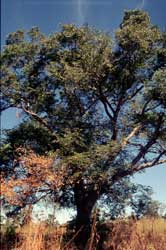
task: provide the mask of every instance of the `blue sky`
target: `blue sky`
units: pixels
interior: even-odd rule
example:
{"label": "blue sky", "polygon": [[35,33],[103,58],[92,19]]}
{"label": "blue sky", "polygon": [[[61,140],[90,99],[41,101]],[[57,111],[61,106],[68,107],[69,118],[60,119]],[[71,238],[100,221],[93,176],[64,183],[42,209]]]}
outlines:
{"label": "blue sky", "polygon": [[[128,9],[139,8],[143,9],[149,12],[152,22],[164,29],[166,22],[165,24],[166,0],[1,0],[1,45],[3,46],[6,37],[8,33],[16,31],[18,29],[22,29],[27,30],[34,26],[38,26],[44,34],[50,34],[60,29],[60,24],[67,23],[73,23],[80,25],[85,23],[108,32],[112,34],[122,20],[124,10]],[[154,198],[166,203],[166,197],[165,193],[166,187],[166,166],[162,166],[147,170],[142,174],[136,174],[135,181],[139,183],[152,186],[155,193]],[[16,119],[15,111],[11,110],[3,113],[1,123],[3,128],[11,128],[19,123],[19,119]]]}

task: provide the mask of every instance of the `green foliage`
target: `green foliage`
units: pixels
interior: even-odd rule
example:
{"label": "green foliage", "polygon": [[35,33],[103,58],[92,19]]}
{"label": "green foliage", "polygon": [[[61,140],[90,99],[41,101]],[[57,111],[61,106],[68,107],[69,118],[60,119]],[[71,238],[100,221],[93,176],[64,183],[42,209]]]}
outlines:
{"label": "green foliage", "polygon": [[116,35],[121,47],[128,52],[130,49],[130,53],[134,53],[132,57],[136,56],[139,63],[139,60],[143,61],[143,55],[145,56],[150,53],[151,47],[156,42],[160,39],[160,33],[157,27],[151,25],[149,16],[144,12],[142,12],[138,10],[134,11],[131,11],[125,12],[124,18],[120,28],[121,29],[117,31]]}

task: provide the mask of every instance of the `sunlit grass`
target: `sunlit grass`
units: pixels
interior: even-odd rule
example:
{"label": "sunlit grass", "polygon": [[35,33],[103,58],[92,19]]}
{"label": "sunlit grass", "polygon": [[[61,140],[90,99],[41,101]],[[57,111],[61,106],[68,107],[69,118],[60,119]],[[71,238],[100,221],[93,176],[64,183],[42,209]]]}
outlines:
{"label": "sunlit grass", "polygon": [[[128,220],[119,220],[111,221],[105,224],[99,226],[98,229],[93,227],[92,228],[91,237],[89,240],[90,244],[87,246],[86,250],[166,250],[166,219],[158,218],[145,218],[137,221],[132,219]],[[22,227],[18,227],[15,231],[15,235],[5,235],[5,230],[3,230],[2,236],[3,242],[2,249],[5,250],[72,250],[77,250],[74,244],[74,237],[73,237],[76,232],[74,232],[72,237],[66,239],[65,234],[66,236],[67,228],[64,226],[54,226],[43,222],[35,223],[31,221]],[[107,229],[103,235],[104,228]],[[11,241],[11,237],[15,237]]]}
{"label": "sunlit grass", "polygon": [[159,218],[155,219],[151,218],[151,219],[144,218],[137,222],[137,227],[138,231],[142,231],[141,232],[146,234],[150,232],[153,232],[155,234],[166,233],[166,219]]}

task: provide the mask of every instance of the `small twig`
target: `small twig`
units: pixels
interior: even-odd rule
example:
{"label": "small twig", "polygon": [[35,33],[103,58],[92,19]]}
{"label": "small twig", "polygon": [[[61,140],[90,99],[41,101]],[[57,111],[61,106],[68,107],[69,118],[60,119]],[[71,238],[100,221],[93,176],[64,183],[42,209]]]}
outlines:
{"label": "small twig", "polygon": [[67,248],[76,237],[82,229],[84,226],[81,226],[80,228],[76,233],[71,239],[71,240],[67,242],[63,249],[63,250],[66,249],[66,246]]}

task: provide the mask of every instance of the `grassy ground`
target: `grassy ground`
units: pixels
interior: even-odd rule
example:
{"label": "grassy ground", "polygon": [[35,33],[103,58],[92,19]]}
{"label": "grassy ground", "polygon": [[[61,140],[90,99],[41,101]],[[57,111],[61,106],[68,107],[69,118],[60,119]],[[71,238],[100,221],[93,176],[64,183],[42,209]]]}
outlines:
{"label": "grassy ground", "polygon": [[[151,218],[149,219],[142,219],[138,221],[130,220],[120,220],[112,221],[96,226],[96,223],[93,224],[91,232],[91,236],[88,242],[86,250],[154,250],[166,250],[166,219],[155,219]],[[66,239],[66,227],[57,227],[49,225],[45,223],[34,224],[33,222],[29,222],[28,224],[18,228],[14,229],[13,226],[2,227],[1,234],[1,249],[4,250],[71,250],[75,250],[76,248],[73,243],[76,231],[70,238]]]}

